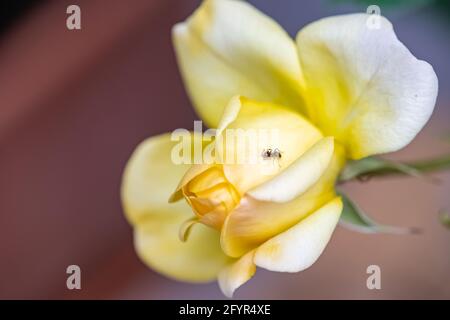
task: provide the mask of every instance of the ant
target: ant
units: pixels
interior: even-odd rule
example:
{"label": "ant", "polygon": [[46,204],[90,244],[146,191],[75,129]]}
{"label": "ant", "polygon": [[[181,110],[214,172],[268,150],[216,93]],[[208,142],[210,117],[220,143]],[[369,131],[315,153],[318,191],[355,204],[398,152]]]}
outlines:
{"label": "ant", "polygon": [[263,159],[267,160],[268,159],[281,159],[282,155],[282,152],[277,148],[273,149],[273,150],[270,148],[263,150],[261,155]]}

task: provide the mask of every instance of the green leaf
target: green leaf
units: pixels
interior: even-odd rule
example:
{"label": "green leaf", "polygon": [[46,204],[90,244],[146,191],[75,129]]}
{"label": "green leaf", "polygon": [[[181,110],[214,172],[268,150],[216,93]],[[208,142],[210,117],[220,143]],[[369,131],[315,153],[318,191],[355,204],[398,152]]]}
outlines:
{"label": "green leaf", "polygon": [[446,170],[450,169],[450,155],[446,155],[441,157],[433,159],[422,161],[418,161],[414,163],[411,163],[408,165],[413,167],[420,172],[424,173],[429,172],[442,170]]}
{"label": "green leaf", "polygon": [[450,229],[450,213],[446,211],[441,211],[439,217],[442,224],[443,225],[446,227]]}
{"label": "green leaf", "polygon": [[408,175],[416,177],[422,177],[422,173],[416,168],[410,165],[376,157],[369,157],[359,160],[350,160],[345,167],[341,173],[339,180],[342,182],[348,181],[356,178],[363,179],[371,176],[372,175],[379,175],[383,174],[394,173]]}
{"label": "green leaf", "polygon": [[443,142],[450,143],[450,134],[446,133],[447,134],[443,134],[439,136],[439,140]]}
{"label": "green leaf", "polygon": [[344,194],[341,192],[339,192],[343,202],[343,209],[340,220],[340,224],[352,230],[357,231],[363,233],[373,233],[396,234],[409,234],[418,233],[419,230],[415,228],[399,227],[390,226],[382,225],[376,222],[369,217],[353,202]]}

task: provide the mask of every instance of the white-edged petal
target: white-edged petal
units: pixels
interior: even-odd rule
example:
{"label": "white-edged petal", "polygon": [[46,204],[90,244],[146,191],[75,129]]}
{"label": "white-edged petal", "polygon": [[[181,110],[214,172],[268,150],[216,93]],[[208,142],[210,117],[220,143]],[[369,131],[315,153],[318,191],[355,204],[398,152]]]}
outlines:
{"label": "white-edged petal", "polygon": [[326,137],[319,141],[287,168],[273,179],[249,191],[248,194],[254,198],[262,201],[283,202],[291,201],[306,191],[314,184],[318,181],[327,168],[333,156],[334,146],[334,141],[332,137]]}
{"label": "white-edged petal", "polygon": [[246,282],[253,276],[256,271],[256,267],[253,261],[254,251],[251,251],[234,262],[225,267],[219,274],[218,279],[219,286],[224,294],[228,297],[232,297],[236,289]]}
{"label": "white-edged petal", "polygon": [[255,252],[254,262],[258,266],[272,271],[285,272],[299,272],[311,266],[321,254],[325,248],[339,219],[342,208],[342,202],[340,198],[335,198],[288,230],[276,236],[262,244]]}
{"label": "white-edged petal", "polygon": [[349,157],[356,159],[370,155],[396,151],[409,143],[428,121],[434,107],[438,89],[438,81],[432,67],[427,62],[416,59],[411,53],[397,38],[390,22],[380,15],[378,28],[373,28],[369,21],[370,15],[364,14],[352,14],[326,18],[312,23],[301,30],[297,37],[297,42],[302,70],[305,76],[309,114],[313,122],[324,131],[325,135],[334,135],[339,142],[346,146]]}

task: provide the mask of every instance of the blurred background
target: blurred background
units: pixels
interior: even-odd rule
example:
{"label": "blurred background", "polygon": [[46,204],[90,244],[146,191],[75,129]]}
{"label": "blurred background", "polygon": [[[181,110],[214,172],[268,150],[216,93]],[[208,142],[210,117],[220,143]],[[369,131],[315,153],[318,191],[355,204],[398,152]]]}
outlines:
{"label": "blurred background", "polygon": [[[170,37],[171,26],[187,17],[199,4],[200,0],[71,0],[37,1],[1,0],[0,9],[0,298],[51,299],[212,299],[223,299],[216,283],[201,285],[184,284],[167,279],[146,268],[137,258],[132,245],[132,230],[124,218],[119,197],[121,175],[127,160],[137,144],[149,136],[183,127],[190,129],[196,117],[186,95],[177,69]],[[298,274],[271,273],[258,269],[256,276],[236,293],[236,299],[416,299],[450,299],[450,231],[439,222],[438,211],[450,207],[450,173],[442,173],[440,185],[407,178],[392,178],[348,185],[345,189],[366,212],[380,222],[392,225],[420,227],[423,232],[417,235],[403,236],[361,234],[339,227],[321,258],[310,269]],[[409,147],[391,156],[397,160],[424,159],[450,152],[450,144],[442,138],[450,135],[450,71],[448,34],[450,21],[448,1],[343,1],[251,0],[254,5],[274,18],[293,35],[305,24],[329,15],[365,11],[368,4],[380,4],[382,14],[390,18],[400,39],[417,57],[432,63],[439,78],[440,88],[436,111],[426,128]],[[66,8],[72,4],[80,5],[82,30],[70,32],[66,27]],[[66,289],[66,267],[72,264],[80,265],[82,289],[70,291]],[[372,264],[380,265],[382,274],[382,290],[368,290],[366,268]]]}

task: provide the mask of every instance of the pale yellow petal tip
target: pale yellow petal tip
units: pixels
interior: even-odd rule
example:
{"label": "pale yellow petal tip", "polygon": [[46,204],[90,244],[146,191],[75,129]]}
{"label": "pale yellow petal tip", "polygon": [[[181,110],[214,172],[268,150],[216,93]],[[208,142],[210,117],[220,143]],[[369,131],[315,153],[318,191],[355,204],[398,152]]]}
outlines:
{"label": "pale yellow petal tip", "polygon": [[216,0],[203,0],[201,4],[185,21],[177,23],[172,27],[172,35],[173,39],[179,36],[184,36],[189,30],[191,26],[195,30],[195,23],[202,27],[200,29],[206,28],[208,18],[213,10],[213,5],[215,5]]}
{"label": "pale yellow petal tip", "polygon": [[299,272],[305,270],[315,263],[326,247],[337,224],[343,207],[341,198],[336,197],[306,218],[302,220],[296,225],[267,241],[259,247],[256,251],[254,260],[256,265],[271,271],[282,272]]}
{"label": "pale yellow petal tip", "polygon": [[231,98],[229,102],[225,108],[222,116],[218,126],[217,127],[217,136],[221,134],[226,128],[226,127],[236,119],[241,109],[243,102],[247,99],[239,95],[236,95]]}
{"label": "pale yellow petal tip", "polygon": [[256,266],[253,261],[254,255],[254,251],[251,251],[223,269],[218,276],[218,283],[221,290],[226,297],[232,298],[235,291],[250,279],[252,278],[256,271]]}
{"label": "pale yellow petal tip", "polygon": [[180,22],[176,24],[172,27],[171,35],[172,33],[172,39],[175,40],[180,37],[181,37],[187,32],[188,28],[187,24],[184,22]]}

